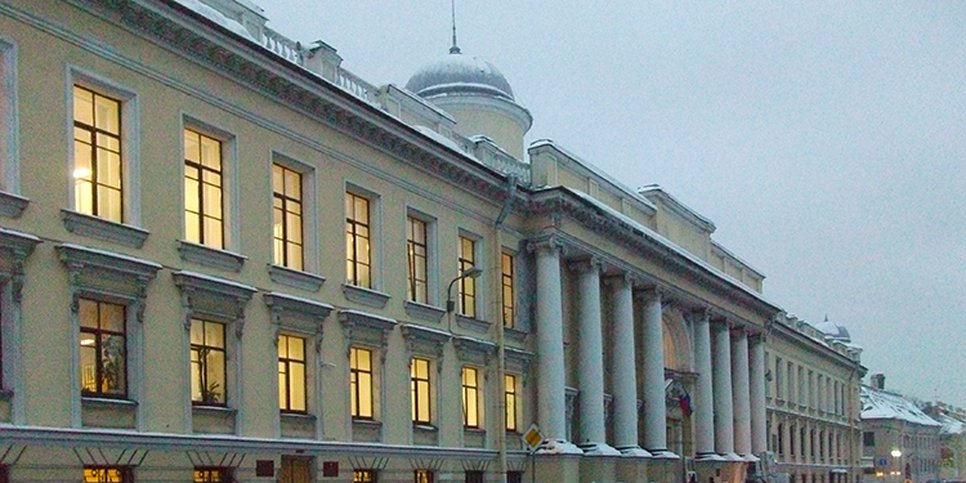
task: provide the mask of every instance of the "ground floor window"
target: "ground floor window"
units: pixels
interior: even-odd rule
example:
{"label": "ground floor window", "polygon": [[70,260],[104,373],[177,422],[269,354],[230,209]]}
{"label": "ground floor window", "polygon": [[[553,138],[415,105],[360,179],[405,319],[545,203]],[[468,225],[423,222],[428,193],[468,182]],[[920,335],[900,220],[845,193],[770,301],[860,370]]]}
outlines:
{"label": "ground floor window", "polygon": [[484,471],[474,470],[472,471],[465,471],[465,483],[484,483]]}
{"label": "ground floor window", "polygon": [[230,483],[234,481],[233,476],[233,471],[231,468],[223,467],[196,467],[194,471],[194,476],[193,481],[196,483]]}
{"label": "ground floor window", "polygon": [[89,466],[84,468],[84,483],[129,483],[134,481],[133,476],[133,471],[129,467],[109,466]]}
{"label": "ground floor window", "polygon": [[523,483],[523,471],[507,471],[507,483]]}
{"label": "ground floor window", "polygon": [[414,483],[435,483],[434,474],[432,470],[418,469],[414,471]]}
{"label": "ground floor window", "polygon": [[353,483],[378,483],[377,474],[376,470],[364,469],[358,469],[353,471]]}

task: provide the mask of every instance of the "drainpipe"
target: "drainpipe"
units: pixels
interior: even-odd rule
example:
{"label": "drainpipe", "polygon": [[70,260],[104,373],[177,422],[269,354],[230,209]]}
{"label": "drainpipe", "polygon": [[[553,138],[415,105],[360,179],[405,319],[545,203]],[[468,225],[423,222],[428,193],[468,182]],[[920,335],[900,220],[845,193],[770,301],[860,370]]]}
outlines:
{"label": "drainpipe", "polygon": [[518,177],[512,174],[507,176],[507,187],[506,194],[501,211],[494,223],[494,249],[492,277],[491,281],[492,293],[501,295],[493,297],[496,317],[495,325],[496,329],[497,357],[497,377],[499,393],[497,397],[497,417],[498,427],[496,432],[498,451],[499,481],[503,483],[507,483],[508,464],[507,459],[506,429],[505,346],[505,339],[502,306],[502,227],[511,210],[517,192],[518,184]]}

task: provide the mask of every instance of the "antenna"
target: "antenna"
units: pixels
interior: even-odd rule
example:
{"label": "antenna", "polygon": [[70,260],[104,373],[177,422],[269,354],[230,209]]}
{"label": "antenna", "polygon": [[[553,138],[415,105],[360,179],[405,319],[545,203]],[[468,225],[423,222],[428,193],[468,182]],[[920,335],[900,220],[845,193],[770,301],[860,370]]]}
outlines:
{"label": "antenna", "polygon": [[452,45],[449,51],[450,54],[457,54],[461,53],[460,49],[457,44],[456,26],[455,11],[455,0],[451,0],[451,8],[452,30]]}

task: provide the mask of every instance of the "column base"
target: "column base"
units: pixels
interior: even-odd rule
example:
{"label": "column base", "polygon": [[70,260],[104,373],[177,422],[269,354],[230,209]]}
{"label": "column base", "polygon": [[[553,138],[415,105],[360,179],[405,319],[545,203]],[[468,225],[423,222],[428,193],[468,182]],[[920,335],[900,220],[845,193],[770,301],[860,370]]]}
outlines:
{"label": "column base", "polygon": [[651,454],[653,459],[667,459],[671,460],[680,458],[679,456],[667,449],[647,449]]}
{"label": "column base", "polygon": [[725,461],[725,459],[716,453],[712,452],[708,452],[704,453],[698,453],[695,458],[695,461],[700,462],[718,462]]}
{"label": "column base", "polygon": [[735,453],[731,452],[732,453],[722,453],[718,455],[725,461],[744,461],[742,457]]}
{"label": "column base", "polygon": [[752,454],[743,454],[739,456],[741,457],[743,461],[751,463],[759,462],[760,460],[758,457]]}
{"label": "column base", "polygon": [[628,446],[624,447],[617,447],[616,449],[620,452],[622,456],[627,457],[646,458],[650,458],[653,456],[649,452],[643,449],[638,446]]}
{"label": "column base", "polygon": [[543,441],[538,449],[537,448],[536,454],[541,455],[552,455],[556,454],[565,455],[582,455],[583,451],[574,444],[562,439],[548,439]]}
{"label": "column base", "polygon": [[595,443],[591,442],[589,443],[584,443],[578,446],[583,452],[584,456],[622,456],[619,451],[605,443]]}

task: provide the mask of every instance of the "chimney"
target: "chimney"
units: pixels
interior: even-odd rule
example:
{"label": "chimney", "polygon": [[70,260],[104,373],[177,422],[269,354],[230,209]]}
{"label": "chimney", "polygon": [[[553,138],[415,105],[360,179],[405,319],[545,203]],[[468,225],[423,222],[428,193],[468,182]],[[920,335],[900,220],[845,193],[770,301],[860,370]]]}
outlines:
{"label": "chimney", "polygon": [[874,389],[881,390],[885,390],[885,375],[881,373],[877,373],[872,375],[870,379],[871,379],[871,384]]}

